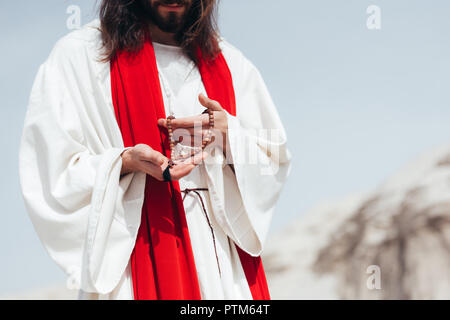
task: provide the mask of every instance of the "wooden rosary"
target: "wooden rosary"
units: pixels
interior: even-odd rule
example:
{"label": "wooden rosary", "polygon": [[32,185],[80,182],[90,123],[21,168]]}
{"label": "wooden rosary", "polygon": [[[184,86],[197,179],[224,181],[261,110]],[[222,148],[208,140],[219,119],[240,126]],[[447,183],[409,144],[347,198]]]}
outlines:
{"label": "wooden rosary", "polygon": [[176,152],[175,147],[177,140],[175,142],[172,125],[172,121],[176,118],[172,115],[167,118],[167,126],[169,137],[169,142],[171,154],[171,158],[169,161],[169,166],[170,168],[176,165],[175,161],[181,159],[185,159],[205,149],[208,144],[212,141],[212,131],[211,131],[214,127],[214,113],[211,109],[207,109],[201,114],[209,114],[209,122],[207,131],[204,140],[202,134],[202,144],[201,148],[197,147],[198,148],[190,148],[190,152],[184,150],[178,153]]}

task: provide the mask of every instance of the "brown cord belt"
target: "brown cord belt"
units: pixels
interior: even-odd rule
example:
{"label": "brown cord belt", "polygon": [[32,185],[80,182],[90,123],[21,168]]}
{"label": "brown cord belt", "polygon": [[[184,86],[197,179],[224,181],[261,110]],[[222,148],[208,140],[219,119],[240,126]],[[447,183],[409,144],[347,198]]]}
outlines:
{"label": "brown cord belt", "polygon": [[220,276],[221,276],[221,272],[219,260],[217,252],[216,242],[215,238],[215,234],[211,223],[208,215],[206,209],[203,199],[199,192],[200,191],[210,191],[206,188],[202,188],[188,189],[188,188],[183,190],[180,192],[184,193],[183,201],[184,201],[187,195],[192,192],[196,194],[200,200],[202,207],[204,213],[211,231],[214,247],[217,263]]}

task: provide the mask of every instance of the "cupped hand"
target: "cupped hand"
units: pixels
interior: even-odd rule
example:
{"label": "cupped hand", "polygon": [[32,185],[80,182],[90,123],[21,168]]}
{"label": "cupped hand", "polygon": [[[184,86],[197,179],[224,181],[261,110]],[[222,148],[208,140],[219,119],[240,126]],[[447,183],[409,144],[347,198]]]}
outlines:
{"label": "cupped hand", "polygon": [[[192,145],[198,138],[199,136],[203,137],[207,135],[209,124],[209,115],[207,114],[198,115],[189,117],[172,119],[171,123],[172,129],[176,138],[185,141],[187,137]],[[210,99],[201,93],[199,96],[199,100],[202,105],[208,109],[212,110],[214,114],[214,127],[211,131],[212,135],[212,139],[207,143],[209,144],[214,143],[226,153],[226,142],[228,126],[228,120],[226,112],[222,107],[219,102]],[[167,128],[167,119],[159,119],[157,124]],[[180,133],[177,133],[176,129],[183,129],[178,131]]]}
{"label": "cupped hand", "polygon": [[[143,172],[151,176],[160,181],[164,181],[163,174],[164,170],[167,168],[169,159],[159,152],[144,144],[139,144],[132,148],[126,150],[122,155],[122,165],[121,176],[133,172]],[[198,165],[206,158],[207,154],[202,152],[181,162],[177,162],[176,166],[170,168],[170,173],[173,180],[178,180],[186,176]]]}

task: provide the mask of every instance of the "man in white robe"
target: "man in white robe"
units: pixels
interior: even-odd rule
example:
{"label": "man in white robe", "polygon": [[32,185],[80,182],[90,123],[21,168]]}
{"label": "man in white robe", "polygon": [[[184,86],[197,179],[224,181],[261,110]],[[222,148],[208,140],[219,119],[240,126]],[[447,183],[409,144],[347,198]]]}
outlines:
{"label": "man in white robe", "polygon": [[[23,134],[20,153],[20,175],[22,189],[27,209],[40,239],[51,257],[79,287],[81,298],[133,299],[133,284],[130,261],[141,219],[146,177],[157,173],[137,169],[130,156],[134,148],[125,148],[115,115],[111,90],[110,62],[102,60],[104,41],[101,22],[95,21],[66,36],[57,43],[48,59],[40,68],[31,93]],[[181,175],[174,174],[182,189],[208,188],[209,192],[202,194],[210,221],[205,216],[200,200],[195,193],[186,194],[184,205],[202,299],[252,299],[252,295],[236,250],[235,245],[253,257],[261,256],[275,205],[290,168],[290,154],[286,147],[286,134],[271,98],[258,70],[242,53],[221,38],[218,43],[231,72],[236,99],[236,118],[224,111],[226,119],[226,157],[220,151],[210,155],[207,161],[187,167]],[[190,117],[201,113],[205,108],[197,101],[199,93],[206,93],[196,65],[174,38],[174,32],[164,32],[155,21],[150,26],[165,107],[170,104],[177,119]],[[187,9],[192,1],[140,0],[149,2],[150,8],[172,11]],[[214,230],[215,244],[211,235],[210,227]]]}

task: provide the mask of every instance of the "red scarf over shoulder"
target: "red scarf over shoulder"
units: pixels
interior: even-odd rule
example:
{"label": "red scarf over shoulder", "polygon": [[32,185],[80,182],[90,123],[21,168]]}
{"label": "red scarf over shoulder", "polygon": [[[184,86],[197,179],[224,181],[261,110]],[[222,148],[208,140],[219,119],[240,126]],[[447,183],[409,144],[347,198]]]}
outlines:
{"label": "red scarf over shoulder", "polygon": [[[135,300],[199,300],[201,297],[195,263],[184,209],[179,184],[178,182],[161,182],[147,175],[141,222],[135,246],[131,256],[131,265]],[[166,117],[154,50],[151,41],[147,41],[140,53],[132,55],[122,51],[111,63],[111,88],[116,117],[121,131],[125,147],[143,143],[170,157],[167,130],[160,128],[157,124],[157,120]],[[210,98],[217,101],[232,115],[236,115],[235,95],[230,71],[222,54],[212,61],[205,62],[199,53],[200,60],[198,67],[207,93]],[[253,257],[236,246],[252,295],[254,300],[265,300],[270,298],[263,267],[260,257]]]}

